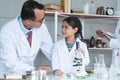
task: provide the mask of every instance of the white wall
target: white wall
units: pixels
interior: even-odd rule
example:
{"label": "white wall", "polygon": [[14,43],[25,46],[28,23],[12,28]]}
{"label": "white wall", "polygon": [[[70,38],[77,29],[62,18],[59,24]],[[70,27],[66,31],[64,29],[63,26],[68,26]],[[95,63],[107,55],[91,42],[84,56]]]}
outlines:
{"label": "white wall", "polygon": [[[20,14],[21,8],[25,0],[0,0],[0,28],[7,22],[12,19],[16,17],[16,16]],[[94,35],[96,39],[97,37],[94,30],[90,28],[90,26],[97,27],[101,26],[104,27],[106,27],[104,28],[111,32],[114,32],[114,30],[116,26],[116,21],[112,21],[110,20],[106,21],[105,19],[105,23],[103,20],[94,20],[88,19],[90,20],[85,20],[85,38],[89,38],[88,39],[92,36],[90,35]],[[117,10],[117,0],[95,0],[95,7],[100,6],[104,6],[105,8],[109,6],[114,7],[115,11]],[[83,9],[83,5],[87,2],[91,1],[89,0],[72,0],[71,9],[75,10],[79,10]],[[38,64],[45,65],[50,65],[50,63],[43,54],[39,54],[41,53],[40,51],[35,61],[35,66],[40,65]],[[53,34],[54,30],[54,18],[52,17],[46,17],[46,23],[48,26],[49,31],[52,36],[53,40],[54,38],[54,32]],[[60,5],[60,0],[37,0],[37,1],[42,3],[45,4],[55,4]],[[61,28],[61,26],[62,20],[64,18],[60,18],[59,21],[58,30],[62,29]],[[94,53],[92,52],[90,52],[90,54]],[[93,57],[90,55],[90,56],[92,59]],[[98,52],[100,51],[96,52],[96,53],[100,53]],[[57,32],[60,33],[60,31]]]}

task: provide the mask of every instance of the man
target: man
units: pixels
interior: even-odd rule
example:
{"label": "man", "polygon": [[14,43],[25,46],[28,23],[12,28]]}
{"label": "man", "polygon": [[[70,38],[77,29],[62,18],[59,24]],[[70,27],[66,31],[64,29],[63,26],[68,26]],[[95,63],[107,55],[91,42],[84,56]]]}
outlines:
{"label": "man", "polygon": [[[39,50],[40,49],[41,49],[43,53],[47,56],[47,58],[51,59],[52,48],[53,46],[52,40],[47,28],[45,24],[44,23],[45,12],[44,11],[44,6],[35,1],[31,0],[24,2],[21,12],[21,15],[19,16],[15,19],[9,22],[3,26],[0,32],[0,74],[2,75],[8,73],[24,73],[27,71],[34,70],[38,69],[37,70],[41,69],[49,71],[49,68],[44,66],[38,66],[36,69],[34,66],[34,60],[36,57]],[[31,34],[27,33],[30,32]],[[30,38],[31,37],[33,38]]]}
{"label": "man", "polygon": [[105,31],[103,28],[99,28],[96,32],[97,35],[101,37],[106,38],[109,42],[110,47],[113,48],[113,60],[112,58],[113,61],[111,62],[119,66],[120,69],[120,21],[119,19],[115,32],[115,34],[110,33]]}

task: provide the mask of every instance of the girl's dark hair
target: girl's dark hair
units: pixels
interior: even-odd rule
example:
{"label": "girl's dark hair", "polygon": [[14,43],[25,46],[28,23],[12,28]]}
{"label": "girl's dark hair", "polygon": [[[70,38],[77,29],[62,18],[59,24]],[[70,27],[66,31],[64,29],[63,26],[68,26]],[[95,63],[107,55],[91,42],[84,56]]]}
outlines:
{"label": "girl's dark hair", "polygon": [[82,30],[82,26],[81,22],[77,17],[71,16],[72,17],[67,17],[62,21],[66,21],[70,26],[72,26],[73,29],[77,27],[78,29],[78,30],[75,34],[75,38],[79,37],[80,35],[81,37],[82,42],[83,40]]}
{"label": "girl's dark hair", "polygon": [[35,20],[34,8],[35,9],[45,10],[44,9],[44,5],[37,2],[38,1],[31,0],[27,0],[29,1],[26,1],[23,5],[21,12],[21,16],[22,20],[27,20],[28,19]]}

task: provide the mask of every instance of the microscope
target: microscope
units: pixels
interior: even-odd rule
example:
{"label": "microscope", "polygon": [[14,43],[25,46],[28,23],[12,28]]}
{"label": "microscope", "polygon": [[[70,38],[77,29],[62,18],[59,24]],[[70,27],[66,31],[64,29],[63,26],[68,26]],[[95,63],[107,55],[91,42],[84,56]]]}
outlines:
{"label": "microscope", "polygon": [[88,74],[87,73],[85,70],[85,62],[84,53],[80,53],[82,52],[78,51],[78,48],[80,48],[79,42],[76,42],[76,49],[75,53],[76,55],[73,61],[74,65],[73,63],[74,68],[75,66],[77,70],[76,71],[75,75],[78,77],[84,76]]}

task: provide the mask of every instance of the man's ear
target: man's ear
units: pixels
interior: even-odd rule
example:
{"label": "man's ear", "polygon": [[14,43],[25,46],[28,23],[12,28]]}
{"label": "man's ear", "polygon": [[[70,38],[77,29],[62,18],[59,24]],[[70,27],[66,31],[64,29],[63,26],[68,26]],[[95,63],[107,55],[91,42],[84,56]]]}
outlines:
{"label": "man's ear", "polygon": [[27,19],[29,20],[26,20],[27,24],[30,25],[31,24],[31,20]]}

